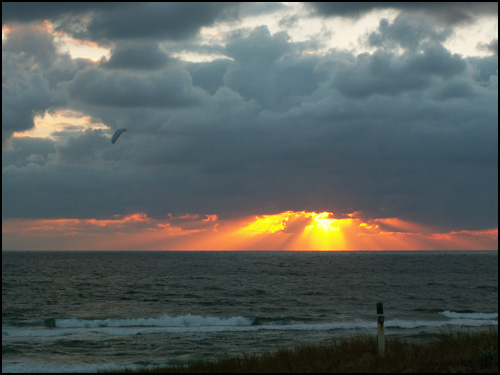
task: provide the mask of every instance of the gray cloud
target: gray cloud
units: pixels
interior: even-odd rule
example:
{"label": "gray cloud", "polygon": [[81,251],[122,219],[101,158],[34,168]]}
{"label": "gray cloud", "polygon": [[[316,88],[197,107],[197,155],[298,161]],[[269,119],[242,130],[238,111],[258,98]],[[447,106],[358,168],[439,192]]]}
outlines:
{"label": "gray cloud", "polygon": [[316,90],[323,75],[315,71],[315,67],[318,62],[318,58],[301,56],[301,50],[289,42],[289,36],[285,33],[279,33],[272,35],[266,27],[258,27],[250,35],[237,38],[226,45],[227,55],[234,59],[234,63],[229,66],[224,76],[224,82],[227,86],[236,91],[248,100],[253,99],[265,107],[282,110],[291,106],[296,105],[301,98],[312,93]]}
{"label": "gray cloud", "polygon": [[104,65],[110,68],[148,70],[155,70],[165,67],[169,61],[169,58],[166,52],[160,49],[158,43],[141,41],[140,43],[120,42],[116,44],[112,51],[109,61]]}
{"label": "gray cloud", "polygon": [[56,19],[62,16],[83,14],[89,12],[114,10],[121,7],[127,6],[126,4],[103,2],[98,3],[92,2],[86,2],[72,3],[70,2],[52,3],[3,2],[2,5],[2,24],[9,22],[22,22],[41,21],[47,19],[51,20]]}
{"label": "gray cloud", "polygon": [[190,85],[191,77],[185,70],[173,68],[151,73],[147,72],[113,71],[96,67],[81,71],[77,74],[68,86],[68,90],[72,98],[94,105],[121,107],[176,107],[189,105],[197,103],[199,94],[195,88]]}
{"label": "gray cloud", "polygon": [[[91,130],[58,134],[55,141],[15,137],[2,156],[2,214],[3,218],[54,217],[101,218],[140,212],[159,218],[188,213],[218,215],[225,218],[290,210],[331,211],[339,216],[359,210],[368,217],[398,217],[456,229],[478,229],[498,226],[498,56],[467,58],[452,54],[440,44],[447,37],[442,28],[412,29],[403,16],[392,23],[381,23],[372,42],[375,53],[359,55],[335,50],[324,56],[303,55],[304,45],[292,42],[286,33],[271,34],[265,26],[234,34],[223,51],[229,58],[188,64],[171,58],[146,34],[143,39],[116,42],[109,63],[74,60],[54,49],[43,58],[48,64],[25,65],[24,57],[37,54],[37,46],[9,41],[3,56],[3,130],[8,138],[13,131],[31,128],[34,113],[43,113],[46,109],[60,107],[81,111],[113,128],[129,128],[114,146],[108,141],[111,131]],[[111,21],[106,37],[120,38]],[[198,26],[216,16],[195,20]],[[393,46],[404,47],[404,53],[395,53]]]}
{"label": "gray cloud", "polygon": [[55,49],[53,37],[46,33],[42,32],[35,26],[28,25],[13,28],[8,37],[2,44],[2,143],[15,131],[27,130],[33,127],[33,116],[43,112],[49,107],[53,94],[50,88],[48,79],[40,71],[48,69],[55,61]]}
{"label": "gray cloud", "polygon": [[18,168],[26,167],[29,163],[44,164],[46,163],[51,155],[55,155],[54,141],[48,139],[30,138],[21,139],[19,138],[14,138],[11,143],[11,150],[2,154],[2,168],[7,167],[12,165]]}
{"label": "gray cloud", "polygon": [[58,90],[58,85],[72,80],[78,71],[93,65],[89,60],[81,59],[73,59],[67,54],[59,52],[53,37],[43,28],[38,24],[24,24],[11,27],[8,36],[2,46],[2,145],[16,131],[25,131],[34,127],[33,118],[37,115],[42,115],[45,111],[55,109],[65,105],[67,101],[67,96],[64,91]]}
{"label": "gray cloud", "polygon": [[219,88],[224,86],[223,77],[231,63],[231,59],[218,59],[208,63],[193,63],[187,64],[187,68],[193,80],[193,84],[206,90],[213,95]]}
{"label": "gray cloud", "polygon": [[10,31],[9,36],[2,45],[2,52],[10,53],[15,56],[25,64],[40,65],[40,67],[46,69],[54,62],[56,55],[56,47],[54,43],[54,37],[50,34],[36,25],[28,25],[16,26]]}
{"label": "gray cloud", "polygon": [[237,19],[240,5],[236,3],[227,2],[223,3],[206,2],[196,3],[174,2],[161,3],[81,3],[77,4],[63,3],[57,5],[51,4],[13,3],[2,3],[2,23],[40,21],[47,19],[54,22],[57,28],[79,39],[88,39],[106,44],[119,40],[157,40],[161,39],[180,40],[187,39],[195,36],[201,27],[213,24],[216,20]]}
{"label": "gray cloud", "polygon": [[422,42],[432,42],[443,43],[452,33],[452,27],[446,27],[439,30],[433,27],[427,18],[411,16],[403,13],[397,16],[392,23],[383,18],[380,22],[379,29],[368,36],[368,41],[371,46],[380,47],[396,47],[398,46],[407,50],[415,50]]}
{"label": "gray cloud", "polygon": [[431,18],[440,23],[451,24],[461,23],[471,21],[480,16],[488,16],[498,14],[498,3],[488,2],[462,2],[458,3],[438,2],[340,2],[316,2],[312,3],[308,3],[315,13],[325,16],[340,16],[357,18],[373,10],[389,9],[393,9],[405,12],[411,12],[415,13],[419,12],[424,15]]}
{"label": "gray cloud", "polygon": [[439,80],[439,84],[465,71],[466,63],[459,55],[453,55],[441,45],[432,44],[423,47],[423,51],[419,53],[407,53],[399,56],[383,51],[378,51],[372,54],[363,54],[350,61],[340,60],[332,80],[332,86],[338,89],[345,95],[355,97],[361,97],[376,94],[396,95],[413,90],[420,90],[436,84],[435,79]]}
{"label": "gray cloud", "polygon": [[132,7],[121,7],[113,12],[96,14],[88,25],[88,33],[93,40],[110,39],[119,39],[166,38],[176,40],[189,38],[195,35],[201,27],[212,24],[217,18],[226,16],[235,17],[233,11],[236,5],[232,3],[213,3],[209,2],[195,3],[188,3],[179,2],[175,3],[145,3]]}
{"label": "gray cloud", "polygon": [[9,77],[9,84],[2,84],[2,142],[10,137],[13,132],[27,130],[33,128],[33,117],[37,114],[43,114],[48,107],[49,109],[52,94],[49,89],[47,80],[40,75],[36,74],[21,74],[16,77]]}
{"label": "gray cloud", "polygon": [[488,43],[483,43],[479,45],[479,48],[484,50],[489,51],[496,55],[498,55],[498,39],[496,39]]}

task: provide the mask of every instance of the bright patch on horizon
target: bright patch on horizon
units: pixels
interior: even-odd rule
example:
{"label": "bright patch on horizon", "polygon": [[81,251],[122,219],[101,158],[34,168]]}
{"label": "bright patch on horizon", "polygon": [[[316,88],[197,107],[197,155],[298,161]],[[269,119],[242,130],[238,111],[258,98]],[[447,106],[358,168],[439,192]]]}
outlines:
{"label": "bright patch on horizon", "polygon": [[323,212],[319,214],[313,213],[313,224],[307,226],[304,230],[310,230],[316,228],[320,228],[323,232],[339,231],[342,220],[351,220],[349,219],[333,219],[328,217],[332,214],[328,212]]}
{"label": "bright patch on horizon", "polygon": [[345,242],[342,228],[346,228],[352,225],[352,218],[340,219],[333,218],[333,214],[329,212],[323,212],[319,213],[302,211],[298,212],[291,211],[287,211],[279,214],[257,216],[253,222],[237,231],[244,237],[247,238],[276,233],[276,237],[280,236],[284,238],[285,242],[281,245],[280,250],[286,249],[289,250],[299,246],[306,250],[312,249],[317,250],[345,250]]}
{"label": "bright patch on horizon", "polygon": [[[221,221],[216,215],[200,215],[196,214],[170,215],[164,219],[154,219],[143,213],[137,213],[124,216],[118,215],[105,219],[14,219],[2,220],[2,249],[7,250],[151,250],[283,250],[332,251],[355,250],[498,250],[498,228],[472,231],[464,230],[442,233],[432,228],[396,218],[363,219],[356,212],[337,219],[331,212],[286,211],[278,214],[258,216],[244,220]],[[17,244],[20,248],[11,248],[10,244]]]}

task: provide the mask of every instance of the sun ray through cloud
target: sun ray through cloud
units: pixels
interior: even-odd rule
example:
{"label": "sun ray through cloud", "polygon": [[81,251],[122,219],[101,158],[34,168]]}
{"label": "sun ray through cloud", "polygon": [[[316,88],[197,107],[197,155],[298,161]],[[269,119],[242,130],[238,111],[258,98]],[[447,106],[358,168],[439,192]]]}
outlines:
{"label": "sun ray through cloud", "polygon": [[[6,244],[18,241],[24,246],[38,246],[42,250],[52,240],[59,239],[61,248],[80,250],[85,248],[100,249],[187,250],[269,250],[334,251],[357,250],[435,250],[441,248],[459,250],[474,250],[497,249],[498,239],[498,229],[475,231],[441,232],[428,226],[422,231],[422,226],[395,218],[363,219],[354,214],[341,218],[336,218],[329,212],[286,211],[282,213],[229,221],[218,219],[216,215],[170,215],[165,219],[153,219],[143,213],[139,213],[123,216],[116,215],[108,219],[36,219],[24,220],[18,219],[4,220],[2,227],[3,240]],[[72,247],[65,244],[71,238]]]}

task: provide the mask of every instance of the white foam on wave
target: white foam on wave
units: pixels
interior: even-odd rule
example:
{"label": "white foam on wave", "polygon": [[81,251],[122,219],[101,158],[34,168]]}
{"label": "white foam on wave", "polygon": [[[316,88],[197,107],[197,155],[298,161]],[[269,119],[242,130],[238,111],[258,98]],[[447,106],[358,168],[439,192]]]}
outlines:
{"label": "white foam on wave", "polygon": [[489,320],[494,320],[494,319],[498,320],[498,312],[496,313],[478,313],[474,312],[475,313],[456,312],[444,311],[439,313],[441,315],[448,318],[455,319],[468,319]]}
{"label": "white foam on wave", "polygon": [[[476,327],[485,326],[485,320],[463,319],[454,319],[449,321],[442,320],[438,321],[425,321],[427,320],[414,321],[392,320],[386,321],[385,326],[387,328],[414,329],[417,328],[438,328],[447,326],[462,327]],[[496,321],[489,321],[489,325],[496,325],[499,323]]]}
{"label": "white foam on wave", "polygon": [[[79,339],[86,340],[95,335],[126,336],[131,336],[139,334],[147,334],[170,333],[177,334],[227,332],[262,331],[260,330],[289,331],[370,330],[376,330],[376,322],[372,320],[359,320],[347,322],[329,322],[277,324],[270,323],[258,325],[252,324],[252,319],[240,316],[235,316],[227,318],[213,317],[206,317],[188,314],[188,315],[174,317],[167,315],[155,318],[119,319],[114,318],[89,320],[76,318],[70,319],[56,319],[54,328],[45,327],[41,329],[8,327],[3,327],[2,338],[7,345],[9,340],[29,340],[46,341]],[[394,329],[434,328],[449,326],[462,326],[477,327],[487,325],[498,325],[498,313],[457,313],[445,311],[438,314],[449,319],[429,320],[409,320],[387,319],[385,323],[385,328]]]}
{"label": "white foam on wave", "polygon": [[111,327],[199,327],[222,326],[242,326],[251,325],[252,320],[241,316],[237,316],[228,318],[206,317],[188,314],[184,316],[172,317],[168,315],[164,315],[158,318],[119,319],[98,319],[94,320],[80,319],[56,319],[56,328],[88,328]]}
{"label": "white foam on wave", "polygon": [[[127,369],[132,370],[136,370],[140,368],[148,367],[150,366],[138,365],[121,365],[112,363],[108,364],[94,365],[81,365],[59,364],[55,364],[36,362],[30,362],[30,363],[14,361],[6,361],[2,363],[2,373],[95,373],[101,371],[114,371],[118,372]],[[155,367],[155,365],[151,365],[151,367]]]}

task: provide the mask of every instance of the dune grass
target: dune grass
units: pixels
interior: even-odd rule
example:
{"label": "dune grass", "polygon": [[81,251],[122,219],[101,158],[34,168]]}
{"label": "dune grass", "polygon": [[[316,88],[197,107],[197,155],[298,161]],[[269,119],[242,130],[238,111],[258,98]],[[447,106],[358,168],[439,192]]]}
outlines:
{"label": "dune grass", "polygon": [[245,355],[240,357],[194,362],[186,366],[163,367],[124,371],[138,373],[196,373],[200,372],[217,373],[286,373],[297,372],[301,373],[336,372],[397,372],[423,373],[448,372],[498,372],[498,327],[493,327],[486,331],[476,332],[451,332],[443,333],[426,343],[413,343],[397,338],[386,338],[386,352],[383,358],[379,357],[376,337],[361,336],[341,339],[325,344],[313,344],[292,348],[283,348],[272,353]]}

